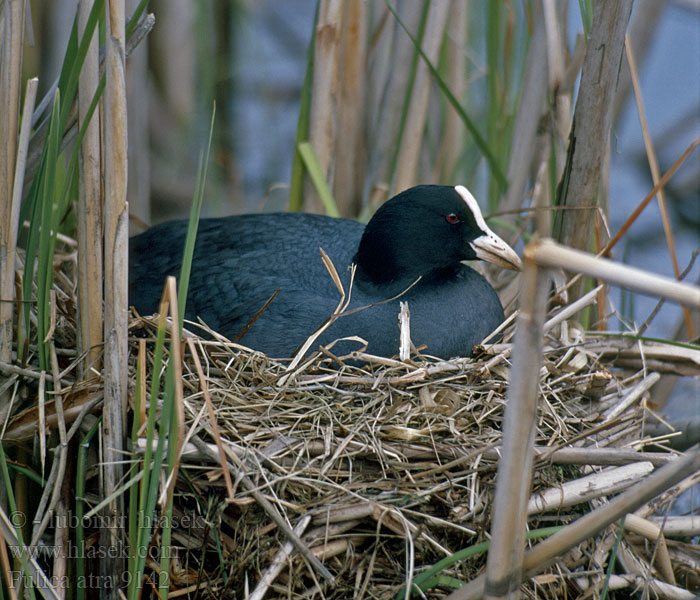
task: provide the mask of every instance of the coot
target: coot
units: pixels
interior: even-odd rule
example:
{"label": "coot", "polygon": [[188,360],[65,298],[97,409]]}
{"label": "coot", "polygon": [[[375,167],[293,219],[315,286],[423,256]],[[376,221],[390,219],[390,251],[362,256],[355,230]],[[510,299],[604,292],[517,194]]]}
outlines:
{"label": "coot", "polygon": [[[197,236],[187,302],[186,319],[200,318],[212,328],[230,338],[237,336],[278,289],[278,293],[239,342],[274,357],[288,357],[334,312],[341,298],[319,254],[319,246],[328,254],[348,291],[350,282],[350,264],[357,264],[347,315],[338,318],[317,341],[323,345],[342,337],[359,336],[368,342],[367,352],[388,357],[399,352],[398,301],[407,301],[410,309],[411,339],[416,346],[427,344],[426,354],[446,359],[456,356],[470,356],[473,347],[502,322],[504,315],[498,296],[485,278],[461,261],[481,259],[515,270],[521,266],[517,254],[487,227],[475,199],[465,187],[421,185],[402,192],[382,205],[366,226],[354,221],[300,213],[249,215],[200,220]],[[157,225],[130,240],[129,301],[142,315],[157,312],[165,275],[179,275],[187,224],[186,220]],[[347,341],[333,347],[337,355],[359,347],[359,343]],[[370,307],[352,312],[355,307]]]}

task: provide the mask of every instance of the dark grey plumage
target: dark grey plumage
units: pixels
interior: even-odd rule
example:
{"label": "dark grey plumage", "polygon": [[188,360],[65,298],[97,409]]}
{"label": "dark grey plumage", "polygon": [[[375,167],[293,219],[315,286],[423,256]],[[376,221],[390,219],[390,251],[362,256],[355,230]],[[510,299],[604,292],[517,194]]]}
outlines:
{"label": "dark grey plumage", "polygon": [[[240,342],[275,357],[287,357],[332,314],[341,298],[322,262],[318,247],[326,250],[348,290],[350,280],[349,265],[355,261],[358,265],[349,308],[372,305],[368,308],[340,318],[318,339],[323,344],[342,337],[359,336],[368,341],[368,352],[389,357],[397,353],[399,342],[398,314],[399,300],[377,305],[407,289],[419,276],[421,280],[399,299],[409,302],[412,340],[416,345],[427,344],[426,354],[446,358],[465,355],[503,320],[503,310],[495,291],[481,275],[460,261],[477,259],[472,242],[485,234],[463,198],[450,186],[418,186],[396,196],[381,207],[366,227],[354,221],[297,213],[250,215],[200,220],[187,302],[186,319],[201,318],[212,328],[233,339],[278,288],[280,292]],[[130,302],[142,315],[156,312],[165,275],[178,275],[188,223],[183,221],[161,224],[130,240]],[[333,348],[338,354],[359,347],[358,342],[347,342]]]}

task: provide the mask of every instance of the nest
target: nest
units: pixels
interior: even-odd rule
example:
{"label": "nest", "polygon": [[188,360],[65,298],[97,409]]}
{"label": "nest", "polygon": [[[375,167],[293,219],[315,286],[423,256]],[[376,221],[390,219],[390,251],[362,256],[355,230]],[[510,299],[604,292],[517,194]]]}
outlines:
{"label": "nest", "polygon": [[[407,581],[412,580],[428,598],[442,598],[456,582],[467,582],[484,569],[509,374],[510,343],[483,347],[476,359],[397,361],[356,353],[341,360],[322,351],[290,372],[287,365],[220,338],[213,342],[194,336],[187,345],[183,368],[184,409],[188,431],[175,503],[180,519],[200,525],[176,532],[180,548],[172,580],[176,588],[198,588],[214,596],[241,597],[243,590],[256,590],[251,598],[403,598]],[[650,411],[639,390],[649,380],[644,371],[623,371],[613,366],[625,352],[565,327],[545,347],[536,435],[537,454],[528,524],[535,538],[580,516],[674,456],[661,437],[652,438],[645,430]],[[529,598],[590,597],[600,590],[618,528],[612,528],[573,549],[544,572],[522,585]],[[614,581],[631,589],[646,579],[698,585],[684,561],[662,569],[651,559],[658,544],[643,537],[625,534],[618,546],[640,566],[638,581]],[[319,558],[336,579],[331,588],[289,541],[289,529],[296,531],[297,542]],[[229,499],[216,440],[223,444],[232,478],[233,499]],[[142,318],[131,327],[154,331],[155,321]],[[205,396],[209,395],[218,431],[212,428]],[[285,532],[275,520],[276,512],[289,527]],[[680,492],[678,488],[663,499],[665,506]]]}
{"label": "nest", "polygon": [[[320,350],[293,368],[208,332],[206,338],[187,334],[182,366],[184,437],[174,489],[169,575],[171,597],[187,593],[203,598],[377,598],[404,598],[407,582],[413,583],[411,597],[444,598],[453,588],[474,578],[485,566],[510,367],[511,343],[482,346],[475,358],[440,361],[419,357],[403,362],[356,353],[344,359]],[[674,433],[655,431],[647,391],[659,378],[648,367],[682,374],[697,373],[700,352],[651,343],[592,335],[566,321],[547,327],[536,433],[536,455],[529,512],[530,543],[586,513],[676,456],[667,443]],[[683,598],[684,589],[700,590],[699,546],[660,535],[662,522],[651,531],[626,520],[624,531],[613,525],[576,546],[521,585],[526,598],[596,598],[604,585],[628,593],[645,587],[660,597]],[[53,381],[63,400],[62,414],[53,415],[48,401],[45,432],[56,430],[56,416],[74,422],[68,436],[104,396],[101,377],[77,376],[74,255],[69,250],[57,258],[55,325],[51,345],[57,357]],[[145,397],[146,382],[136,376],[138,360],[143,358],[147,373],[164,372],[165,366],[152,362],[156,320],[137,317],[130,326],[129,400]],[[700,478],[698,473],[636,512],[647,525],[666,515],[675,498]],[[43,416],[35,404],[9,421],[4,440],[30,440]],[[5,375],[34,382],[48,376],[35,370],[3,365]],[[162,529],[154,528],[148,556],[159,556],[165,549]],[[85,497],[95,508],[101,500],[96,477],[91,477]],[[606,573],[612,555],[624,563],[624,574]],[[146,561],[146,583],[155,581],[159,562]],[[132,445],[143,452],[147,442],[138,435]],[[314,559],[335,581],[330,586]],[[142,414],[129,415],[142,423]],[[37,384],[25,386],[33,394]]]}

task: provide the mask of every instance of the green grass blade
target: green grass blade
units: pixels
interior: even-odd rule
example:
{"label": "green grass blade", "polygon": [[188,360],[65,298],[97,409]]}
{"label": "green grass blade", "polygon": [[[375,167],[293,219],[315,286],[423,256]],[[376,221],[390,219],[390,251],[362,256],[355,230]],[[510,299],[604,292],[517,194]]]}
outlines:
{"label": "green grass blade", "polygon": [[[425,571],[413,579],[412,586],[424,592],[432,586],[432,582],[442,571],[451,567],[457,563],[484,553],[489,549],[489,541],[478,543],[458,551],[440,560]],[[526,539],[532,540],[550,536],[562,529],[564,526],[554,526],[530,531],[526,532]],[[395,600],[403,600],[405,597],[405,587],[399,590],[394,596]]]}
{"label": "green grass blade", "polygon": [[[22,572],[26,574],[31,573],[28,566],[29,558],[23,539],[21,528],[19,521],[23,521],[23,513],[18,511],[8,467],[7,459],[1,443],[0,446],[0,467],[2,471],[4,486],[4,490],[10,515],[16,515],[20,518],[10,519],[15,529],[15,533],[17,540],[19,558],[22,565]],[[23,577],[26,582],[26,587],[32,600],[36,599],[33,577]],[[17,556],[12,557],[17,558]]]}
{"label": "green grass blade", "polygon": [[77,14],[75,19],[70,41],[64,58],[62,71],[59,80],[59,87],[62,91],[64,103],[61,113],[62,132],[64,130],[73,101],[76,97],[80,72],[96,28],[102,14],[105,0],[96,0],[87,19],[85,28],[79,44],[76,43],[77,37]]}
{"label": "green grass blade", "polygon": [[146,429],[146,443],[143,460],[143,475],[139,488],[139,498],[137,518],[137,537],[131,541],[136,557],[135,570],[130,572],[130,579],[127,597],[131,600],[136,600],[140,595],[140,588],[145,568],[146,557],[150,545],[157,498],[159,474],[163,459],[163,452],[164,440],[159,436],[155,451],[152,444],[156,438],[157,410],[161,379],[161,368],[165,344],[166,323],[164,317],[159,322],[154,350],[151,385],[150,387]]}
{"label": "green grass blade", "polygon": [[[131,486],[129,490],[128,511],[129,522],[128,527],[128,545],[129,551],[127,572],[132,576],[137,573],[138,567],[137,559],[139,532],[139,492],[142,491],[142,486]],[[136,446],[140,427],[141,403],[141,387],[146,384],[141,380],[141,369],[137,362],[134,398],[134,404],[131,435],[132,446],[131,451],[132,464],[127,475],[130,479],[137,476],[141,465]],[[130,594],[134,577],[130,577],[129,584],[127,590],[128,597],[132,597]],[[141,354],[139,350],[137,361],[141,361]],[[146,360],[144,355],[143,360]]]}
{"label": "green grass blade", "polygon": [[144,12],[150,1],[151,0],[141,0],[137,6],[134,10],[125,28],[125,35],[127,40],[130,38],[134,30],[138,24],[141,17]]}
{"label": "green grass blade", "polygon": [[593,18],[593,7],[592,0],[579,0],[579,7],[584,31],[585,39],[587,40],[589,36],[592,26]]}
{"label": "green grass blade", "polygon": [[[189,280],[198,224],[202,206],[215,120],[215,104],[211,118],[208,143],[203,160],[200,155],[195,194],[192,205],[182,264],[178,293],[179,335],[172,340],[172,345],[180,343]],[[171,350],[168,364],[161,416],[162,429],[159,433],[159,441],[164,438],[171,441],[168,445],[166,474],[171,477],[177,458],[178,446],[175,442],[178,438],[178,413],[175,403],[177,401],[175,393],[175,370],[173,364],[173,354]],[[173,495],[170,495],[163,514],[164,518],[161,533],[161,544],[164,549],[170,548],[172,536]],[[167,551],[161,553],[160,565],[159,594],[162,599],[167,599],[170,586],[169,577],[171,554]]]}
{"label": "green grass blade", "polygon": [[600,600],[606,600],[608,592],[609,581],[612,574],[617,557],[624,527],[624,516],[619,523],[618,530],[615,541],[611,550],[608,565],[606,570],[606,574],[600,595]]}
{"label": "green grass blade", "polygon": [[297,127],[289,195],[288,210],[293,211],[301,211],[303,204],[304,176],[305,172],[303,159],[298,149],[301,143],[308,141],[311,110],[313,79],[314,53],[316,34],[316,25],[318,18],[320,2],[317,1],[312,34],[307,53],[307,60],[306,71],[301,95],[299,117]]}
{"label": "green grass blade", "polygon": [[334,217],[339,217],[340,215],[331,191],[324,177],[313,148],[309,142],[301,142],[297,148],[305,166],[328,215]]}
{"label": "green grass blade", "polygon": [[[50,292],[53,281],[53,254],[58,222],[58,212],[57,192],[59,151],[61,139],[61,131],[59,127],[59,118],[61,102],[60,90],[57,88],[46,143],[46,166],[40,186],[39,204],[40,220],[31,224],[32,228],[37,228],[37,241],[38,255],[36,276],[37,292],[37,340],[39,351],[39,362],[41,370],[49,370],[48,342],[44,341],[50,326]],[[26,267],[30,267],[30,285],[33,263],[33,255],[28,255]],[[25,268],[25,278],[28,273]]]}
{"label": "green grass blade", "polygon": [[[160,416],[157,411],[161,380],[161,368],[165,344],[165,319],[160,319],[154,352],[146,430],[146,445],[143,461],[143,477],[139,487],[138,510],[134,498],[130,496],[130,513],[133,518],[136,511],[138,525],[132,536],[133,553],[136,557],[129,560],[130,578],[128,597],[133,600],[139,597],[141,583],[145,569],[145,561],[151,541],[154,517],[160,486],[160,472],[165,461],[167,465],[166,473],[170,473],[177,448],[175,443],[169,444],[167,458],[165,454],[165,441],[177,439],[174,370],[172,360],[172,349],[174,344],[180,344],[179,335],[171,338],[171,350],[165,373]],[[213,111],[210,127],[209,138],[204,160],[200,160],[196,190],[192,206],[178,294],[178,306],[180,310],[180,331],[185,307],[185,301],[198,222],[204,195],[204,189],[211,146],[215,113]],[[165,523],[161,531],[163,548],[168,548],[171,537],[172,496],[163,514]],[[162,575],[159,584],[160,593],[163,598],[167,598],[170,554],[164,553],[161,560]],[[155,450],[153,446],[156,439],[156,428],[158,432]]]}
{"label": "green grass blade", "polygon": [[204,196],[204,185],[206,181],[216,113],[216,105],[214,104],[211,117],[208,143],[204,155],[200,154],[194,197],[191,207],[189,220],[178,287],[179,331],[182,332],[183,322],[186,306],[186,301],[196,237]]}
{"label": "green grass blade", "polygon": [[[153,475],[151,479],[149,490],[149,502],[147,506],[146,516],[155,514],[156,505],[155,505],[160,487],[160,479],[158,475],[165,461],[166,463],[166,478],[170,475],[173,454],[176,450],[177,426],[173,427],[176,410],[174,406],[175,398],[175,388],[172,346],[180,343],[179,339],[171,339],[171,351],[167,365],[161,412],[158,428],[158,444],[154,456]],[[171,534],[172,518],[171,520],[172,497],[163,515],[165,517],[161,531],[161,548],[168,548]],[[166,599],[169,586],[169,569],[163,570],[164,562],[168,565],[170,557],[167,552],[162,554],[160,575],[158,585],[161,598]],[[173,440],[168,445],[167,457],[165,453],[165,440]]]}
{"label": "green grass blade", "polygon": [[38,473],[31,468],[22,465],[22,464],[11,463],[7,465],[12,471],[22,475],[33,482],[40,487],[44,487],[47,483],[45,479],[41,477]]}
{"label": "green grass blade", "polygon": [[[75,566],[75,573],[77,581],[85,581],[85,551],[87,547],[83,522],[83,517],[85,513],[85,503],[83,499],[85,496],[85,483],[88,477],[87,473],[88,465],[88,454],[91,441],[100,429],[102,419],[101,415],[84,437],[79,447],[78,452],[76,474],[76,487],[75,491],[76,501],[76,518],[75,539],[77,551]],[[77,600],[85,600],[85,586],[78,585],[76,588],[76,596]]]}

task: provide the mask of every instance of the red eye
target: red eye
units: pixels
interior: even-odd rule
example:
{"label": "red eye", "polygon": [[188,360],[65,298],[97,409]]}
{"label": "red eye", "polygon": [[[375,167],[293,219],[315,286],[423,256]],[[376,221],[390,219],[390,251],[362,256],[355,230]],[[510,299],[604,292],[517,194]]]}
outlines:
{"label": "red eye", "polygon": [[447,222],[451,224],[455,224],[460,222],[460,218],[454,213],[449,213],[445,218]]}

